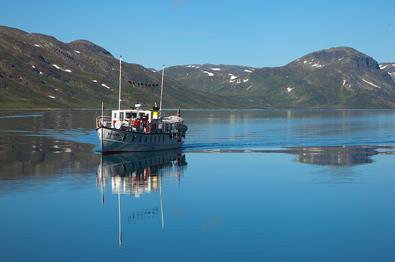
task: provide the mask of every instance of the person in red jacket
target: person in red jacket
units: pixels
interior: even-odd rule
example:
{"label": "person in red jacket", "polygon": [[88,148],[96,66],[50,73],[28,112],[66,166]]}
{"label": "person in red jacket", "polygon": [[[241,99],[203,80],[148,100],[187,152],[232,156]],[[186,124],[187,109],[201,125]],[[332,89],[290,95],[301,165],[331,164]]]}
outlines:
{"label": "person in red jacket", "polygon": [[132,123],[132,127],[135,128],[139,128],[140,126],[140,120],[137,118],[135,118]]}

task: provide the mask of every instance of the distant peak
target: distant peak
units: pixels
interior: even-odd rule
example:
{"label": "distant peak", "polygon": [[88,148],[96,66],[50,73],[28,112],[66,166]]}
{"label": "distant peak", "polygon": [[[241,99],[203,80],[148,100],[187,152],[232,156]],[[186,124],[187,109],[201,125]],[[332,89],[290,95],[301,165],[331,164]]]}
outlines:
{"label": "distant peak", "polygon": [[102,47],[91,42],[87,40],[79,39],[81,40],[76,40],[69,43],[69,45],[83,49],[93,52],[97,52],[102,53],[106,55],[108,55],[112,57],[112,54],[108,51]]}
{"label": "distant peak", "polygon": [[81,39],[77,39],[79,40],[75,40],[69,43],[71,44],[75,44],[86,45],[91,46],[95,46],[97,45],[87,40]]}
{"label": "distant peak", "polygon": [[325,49],[313,52],[304,56],[304,57],[313,56],[319,56],[317,57],[324,56],[330,56],[333,58],[346,57],[350,57],[361,56],[365,57],[369,56],[355,49],[350,47],[340,46],[341,47],[336,47]]}
{"label": "distant peak", "polygon": [[39,39],[47,40],[52,41],[58,42],[60,41],[56,38],[52,36],[44,34],[38,33],[32,33],[31,36],[32,36]]}
{"label": "distant peak", "polygon": [[337,65],[337,66],[346,64],[354,66],[358,68],[369,68],[370,70],[374,70],[378,69],[378,63],[374,59],[367,55],[353,48],[349,47],[340,46],[321,50],[310,53],[302,57],[297,59],[290,63],[290,65],[301,66],[314,70],[319,69],[325,67],[329,65]]}
{"label": "distant peak", "polygon": [[25,34],[29,34],[29,33],[24,31],[17,28],[10,27],[2,25],[0,25],[0,32],[3,32],[8,33],[6,32],[12,33]]}

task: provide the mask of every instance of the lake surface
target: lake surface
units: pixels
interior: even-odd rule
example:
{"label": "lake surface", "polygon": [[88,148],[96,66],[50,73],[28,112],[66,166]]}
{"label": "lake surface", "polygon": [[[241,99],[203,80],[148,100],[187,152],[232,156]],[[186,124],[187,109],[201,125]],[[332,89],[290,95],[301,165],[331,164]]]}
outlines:
{"label": "lake surface", "polygon": [[99,144],[94,130],[96,111],[60,111],[26,112],[0,111],[0,261],[254,261],[395,261],[395,110],[300,111],[275,110],[271,111],[182,111],[189,129],[185,146],[179,151],[101,156],[97,152]]}

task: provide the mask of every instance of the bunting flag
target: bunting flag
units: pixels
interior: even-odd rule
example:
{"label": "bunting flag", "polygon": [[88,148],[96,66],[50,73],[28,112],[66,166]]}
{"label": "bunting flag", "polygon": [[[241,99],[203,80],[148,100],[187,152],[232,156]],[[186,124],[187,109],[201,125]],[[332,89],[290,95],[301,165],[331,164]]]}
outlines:
{"label": "bunting flag", "polygon": [[128,80],[127,82],[134,87],[136,86],[143,87],[159,87],[159,84],[157,83],[150,83],[144,82],[146,83],[134,81],[132,80]]}

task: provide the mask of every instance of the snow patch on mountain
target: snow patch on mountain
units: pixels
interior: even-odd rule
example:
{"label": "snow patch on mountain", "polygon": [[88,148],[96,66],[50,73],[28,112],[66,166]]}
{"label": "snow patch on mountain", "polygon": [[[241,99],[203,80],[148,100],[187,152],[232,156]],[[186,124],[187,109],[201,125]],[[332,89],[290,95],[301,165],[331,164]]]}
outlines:
{"label": "snow patch on mountain", "polygon": [[109,89],[111,88],[105,84],[102,84],[100,85],[106,88]]}
{"label": "snow patch on mountain", "polygon": [[362,81],[363,81],[368,84],[372,86],[377,88],[381,88],[381,87],[373,83],[368,81],[363,78],[362,77]]}
{"label": "snow patch on mountain", "polygon": [[320,68],[325,66],[318,63],[314,63],[313,65],[312,63],[312,67]]}
{"label": "snow patch on mountain", "polygon": [[214,76],[214,74],[210,72],[206,71],[201,71],[204,73],[209,74],[207,75],[211,77]]}
{"label": "snow patch on mountain", "polygon": [[73,71],[69,69],[64,69],[56,64],[52,64],[52,66],[59,70],[61,70],[65,72],[71,73]]}
{"label": "snow patch on mountain", "polygon": [[200,66],[196,65],[188,65],[185,67],[192,68],[200,68]]}

